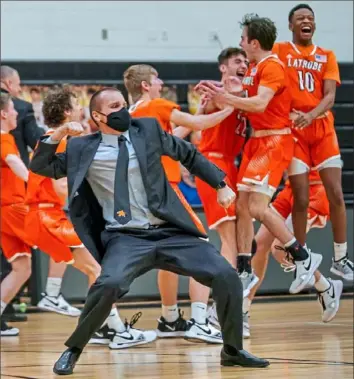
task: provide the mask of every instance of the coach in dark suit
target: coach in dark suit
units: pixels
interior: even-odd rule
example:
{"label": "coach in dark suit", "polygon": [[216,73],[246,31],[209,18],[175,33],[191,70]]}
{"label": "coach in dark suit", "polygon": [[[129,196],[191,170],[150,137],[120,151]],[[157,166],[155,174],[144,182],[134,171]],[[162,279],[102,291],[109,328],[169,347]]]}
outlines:
{"label": "coach in dark suit", "polygon": [[11,132],[15,138],[16,144],[19,150],[21,158],[28,168],[29,163],[29,156],[28,147],[34,149],[40,137],[44,134],[44,130],[37,125],[32,104],[28,102],[18,98],[21,91],[19,74],[16,70],[8,66],[1,66],[1,92],[5,92],[10,94],[14,103],[15,108],[18,113],[17,122],[17,127]]}
{"label": "coach in dark suit", "polygon": [[161,155],[167,155],[181,162],[191,172],[218,190],[218,198],[221,205],[228,206],[235,200],[235,195],[223,180],[226,175],[201,155],[193,145],[163,132],[155,118],[131,119],[125,107],[125,100],[118,90],[111,88],[97,92],[92,98],[90,106],[93,119],[97,122],[100,132],[88,136],[70,139],[65,153],[55,154],[57,144],[65,135],[76,135],[82,131],[80,124],[68,124],[56,130],[51,137],[43,139],[35,153],[29,168],[38,174],[57,179],[67,176],[68,180],[70,216],[78,235],[89,250],[101,262],[102,272],[90,290],[78,326],[66,343],[68,347],[54,366],[54,372],[61,375],[71,374],[83,349],[92,335],[102,324],[108,315],[114,302],[128,292],[134,279],[154,268],[168,270],[182,275],[191,276],[201,283],[212,288],[225,344],[221,354],[221,363],[227,365],[239,365],[253,367],[265,367],[269,362],[251,355],[242,348],[242,286],[236,272],[211,244],[204,240],[207,236],[198,229],[191,216],[167,181],[161,161]]}

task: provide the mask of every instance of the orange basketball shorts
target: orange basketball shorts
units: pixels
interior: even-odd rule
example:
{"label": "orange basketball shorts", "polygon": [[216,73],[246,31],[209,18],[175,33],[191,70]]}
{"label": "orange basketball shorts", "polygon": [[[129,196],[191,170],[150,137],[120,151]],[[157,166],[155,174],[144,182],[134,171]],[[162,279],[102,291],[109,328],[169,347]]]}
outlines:
{"label": "orange basketball shorts", "polygon": [[289,169],[289,175],[294,175],[306,173],[311,169],[315,170],[320,170],[324,168],[335,167],[342,168],[342,163],[338,141],[334,125],[334,119],[332,113],[328,112],[327,116],[320,118],[314,120],[311,125],[302,129],[292,129],[293,134],[297,141],[294,152],[294,156]]}
{"label": "orange basketball shorts", "polygon": [[23,204],[5,205],[1,207],[1,247],[4,255],[10,263],[20,256],[27,256],[31,257],[31,249],[27,234],[25,231],[25,219],[28,208]]}
{"label": "orange basketball shorts", "polygon": [[251,137],[245,145],[238,177],[238,182],[237,186],[239,191],[249,191],[263,193],[270,197],[272,197],[281,181],[284,172],[288,167],[293,157],[295,140],[291,134],[283,135],[272,135],[264,137]]}
{"label": "orange basketball shorts", "polygon": [[[198,178],[196,178],[196,184],[198,193],[201,200],[209,229],[214,229],[223,222],[236,219],[236,213],[235,204],[233,204],[227,209],[218,204],[217,199],[217,191],[206,183]],[[216,157],[212,155],[214,153],[205,153],[204,156],[210,161],[223,171],[226,173],[226,180],[230,188],[236,193],[236,189],[238,170],[234,163],[234,159],[228,158]]]}
{"label": "orange basketball shorts", "polygon": [[39,208],[35,206],[31,206],[25,220],[25,226],[31,239],[32,244],[37,246],[42,251],[52,257],[55,262],[64,262],[70,264],[74,262],[74,260],[71,248],[83,247],[83,245],[76,233],[72,224],[67,218],[65,213],[59,205],[52,208]]}
{"label": "orange basketball shorts", "polygon": [[[315,184],[310,186],[310,198],[307,219],[307,232],[312,228],[322,228],[326,225],[329,214],[329,204],[323,184]],[[280,216],[285,220],[287,220],[287,225],[292,231],[292,222],[291,215],[293,204],[293,194],[290,186],[286,186],[277,196],[275,200],[269,206]]]}

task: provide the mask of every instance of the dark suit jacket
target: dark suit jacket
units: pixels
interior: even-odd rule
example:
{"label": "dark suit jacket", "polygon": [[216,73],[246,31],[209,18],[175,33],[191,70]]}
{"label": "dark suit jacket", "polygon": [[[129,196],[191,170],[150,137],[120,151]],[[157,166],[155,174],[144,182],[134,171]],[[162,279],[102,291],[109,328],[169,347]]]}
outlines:
{"label": "dark suit jacket", "polygon": [[[28,146],[33,149],[34,149],[40,138],[44,134],[44,130],[38,126],[35,118],[32,104],[19,98],[13,97],[14,106],[18,114],[17,121],[17,125],[16,129],[11,132],[15,139],[16,144],[19,150],[21,158],[28,168],[29,162],[29,157]],[[1,92],[9,93],[5,90],[1,89]]]}
{"label": "dark suit jacket", "polygon": [[[154,117],[133,119],[130,129],[130,138],[136,152],[147,196],[149,208],[154,215],[173,224],[191,234],[202,237],[206,237],[197,227],[167,180],[164,169],[161,163],[161,156],[166,155],[182,163],[189,171],[215,188],[225,177],[224,173],[200,154],[192,144],[164,132]],[[105,226],[102,214],[102,209],[85,177],[101,141],[101,132],[86,136],[70,139],[65,153],[55,154],[57,145],[40,142],[30,164],[30,170],[40,175],[56,179],[67,176],[68,180],[70,218],[80,238],[84,244],[99,262],[104,253],[100,236]]]}

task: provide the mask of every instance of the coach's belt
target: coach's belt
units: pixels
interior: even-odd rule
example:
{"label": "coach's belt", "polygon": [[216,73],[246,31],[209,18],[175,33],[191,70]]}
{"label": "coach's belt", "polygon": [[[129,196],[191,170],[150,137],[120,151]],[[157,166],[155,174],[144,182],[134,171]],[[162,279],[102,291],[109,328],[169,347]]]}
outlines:
{"label": "coach's belt", "polygon": [[259,138],[276,135],[286,135],[291,134],[291,129],[289,128],[285,128],[283,129],[273,129],[257,130],[253,130],[252,128],[251,137]]}

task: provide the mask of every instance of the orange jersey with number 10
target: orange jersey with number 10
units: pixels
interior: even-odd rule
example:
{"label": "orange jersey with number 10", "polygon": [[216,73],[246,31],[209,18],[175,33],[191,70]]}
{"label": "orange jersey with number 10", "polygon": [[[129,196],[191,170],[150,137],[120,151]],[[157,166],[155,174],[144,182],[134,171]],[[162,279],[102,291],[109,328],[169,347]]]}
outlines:
{"label": "orange jersey with number 10", "polygon": [[267,87],[274,91],[274,96],[269,103],[264,112],[247,112],[246,114],[251,124],[252,128],[256,130],[273,129],[283,129],[292,126],[289,117],[291,106],[291,97],[288,80],[284,65],[275,55],[269,55],[256,64],[250,65],[242,83],[244,89],[247,97],[252,97],[257,95],[259,86]]}
{"label": "orange jersey with number 10", "polygon": [[340,80],[339,70],[335,55],[332,51],[323,49],[314,45],[303,47],[290,42],[282,42],[274,45],[273,49],[273,53],[277,54],[280,60],[285,64],[289,78],[292,98],[292,108],[305,112],[308,112],[316,107],[323,98],[324,94],[323,92],[324,82],[327,79],[336,81],[339,86]]}

